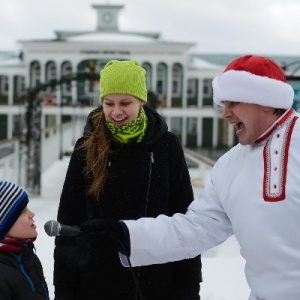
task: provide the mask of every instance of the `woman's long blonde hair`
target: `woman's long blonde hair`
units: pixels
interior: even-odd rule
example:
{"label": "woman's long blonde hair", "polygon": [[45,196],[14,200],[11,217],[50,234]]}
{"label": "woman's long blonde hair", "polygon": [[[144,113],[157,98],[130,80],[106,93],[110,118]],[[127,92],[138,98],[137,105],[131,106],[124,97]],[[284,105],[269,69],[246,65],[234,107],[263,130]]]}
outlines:
{"label": "woman's long blonde hair", "polygon": [[92,182],[87,193],[99,199],[100,193],[107,178],[108,174],[107,166],[111,150],[110,147],[112,139],[112,136],[107,127],[105,123],[105,116],[103,111],[94,114],[91,118],[92,125],[93,129],[87,139],[82,146],[86,151],[86,163],[85,174],[92,178]]}

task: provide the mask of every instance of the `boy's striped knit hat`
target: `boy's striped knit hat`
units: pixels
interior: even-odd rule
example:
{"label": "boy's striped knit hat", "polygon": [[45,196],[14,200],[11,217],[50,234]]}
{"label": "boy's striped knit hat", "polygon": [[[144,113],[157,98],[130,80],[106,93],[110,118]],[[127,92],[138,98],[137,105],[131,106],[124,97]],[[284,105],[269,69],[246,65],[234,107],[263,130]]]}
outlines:
{"label": "boy's striped knit hat", "polygon": [[18,218],[29,202],[27,193],[23,189],[17,185],[13,183],[5,181],[0,181],[0,239],[5,237],[10,229],[14,224]]}

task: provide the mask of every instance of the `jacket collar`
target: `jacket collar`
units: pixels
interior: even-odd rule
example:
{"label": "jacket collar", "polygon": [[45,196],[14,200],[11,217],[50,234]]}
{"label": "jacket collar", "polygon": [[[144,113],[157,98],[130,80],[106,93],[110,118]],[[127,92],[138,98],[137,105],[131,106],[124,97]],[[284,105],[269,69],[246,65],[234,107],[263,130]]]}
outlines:
{"label": "jacket collar", "polygon": [[279,128],[280,128],[290,120],[296,113],[293,108],[291,108],[285,112],[279,119],[274,122],[270,128],[256,140],[255,144],[261,144],[267,141],[273,134]]}

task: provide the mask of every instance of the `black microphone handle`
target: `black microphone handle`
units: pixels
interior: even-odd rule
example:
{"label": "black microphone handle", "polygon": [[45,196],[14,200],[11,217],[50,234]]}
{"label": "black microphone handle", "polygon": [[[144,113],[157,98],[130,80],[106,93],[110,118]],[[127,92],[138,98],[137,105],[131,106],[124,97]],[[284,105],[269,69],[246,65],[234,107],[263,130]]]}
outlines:
{"label": "black microphone handle", "polygon": [[59,236],[76,236],[82,232],[79,227],[73,226],[64,225],[60,224],[61,226],[59,234]]}

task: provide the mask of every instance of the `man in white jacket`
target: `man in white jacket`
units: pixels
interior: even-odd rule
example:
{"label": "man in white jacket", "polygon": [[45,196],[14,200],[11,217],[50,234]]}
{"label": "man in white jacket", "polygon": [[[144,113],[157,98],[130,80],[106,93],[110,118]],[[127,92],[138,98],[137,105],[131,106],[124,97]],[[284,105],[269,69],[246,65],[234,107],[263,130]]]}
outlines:
{"label": "man in white jacket", "polygon": [[[287,84],[285,75],[277,64],[265,57],[247,55],[239,58],[230,63],[222,74],[213,80],[214,101],[224,108],[222,114],[235,128],[239,143],[219,159],[214,166],[211,179],[200,196],[193,201],[186,214],[176,214],[171,217],[161,215],[156,218],[142,218],[136,221],[126,220],[119,222],[104,220],[92,220],[82,224],[81,229],[85,231],[98,231],[102,233],[108,231],[118,236],[127,246],[132,266],[149,265],[195,257],[202,252],[223,242],[234,233],[241,247],[241,255],[246,259],[245,274],[251,290],[250,300],[300,300],[300,126],[299,115],[291,108],[294,97],[294,92],[291,86]],[[126,261],[121,253],[122,263],[126,265]]]}

